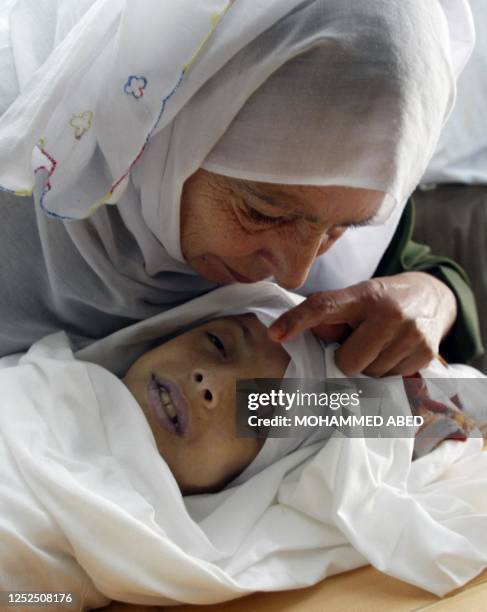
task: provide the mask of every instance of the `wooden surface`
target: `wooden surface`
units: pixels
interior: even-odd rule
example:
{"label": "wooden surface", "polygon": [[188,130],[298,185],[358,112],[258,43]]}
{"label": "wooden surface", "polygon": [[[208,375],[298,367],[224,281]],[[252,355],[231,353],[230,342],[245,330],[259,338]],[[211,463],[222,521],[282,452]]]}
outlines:
{"label": "wooden surface", "polygon": [[[258,593],[239,599],[217,605],[203,606],[204,611],[213,612],[347,612],[351,611],[360,612],[487,612],[487,570],[462,588],[442,599],[422,590],[381,573],[370,566],[335,576],[307,589],[269,593]],[[154,612],[158,610],[177,610],[177,612],[195,612],[202,609],[202,606],[152,607],[114,603],[104,610],[108,612]]]}

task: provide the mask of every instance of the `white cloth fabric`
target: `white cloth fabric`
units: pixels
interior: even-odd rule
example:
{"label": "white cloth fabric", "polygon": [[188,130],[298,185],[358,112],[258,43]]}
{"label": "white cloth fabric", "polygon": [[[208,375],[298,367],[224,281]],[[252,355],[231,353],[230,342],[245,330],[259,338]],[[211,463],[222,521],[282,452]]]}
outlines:
{"label": "white cloth fabric", "polygon": [[422,180],[423,183],[443,183],[454,182],[487,184],[487,3],[483,0],[470,0],[476,32],[476,43],[471,57],[458,82],[458,94],[455,107],[442,133],[435,153]]}
{"label": "white cloth fabric", "polygon": [[[53,15],[55,32],[67,33],[53,51],[0,120],[0,185],[16,192],[31,189],[36,175],[34,194],[38,205],[54,218],[83,218],[105,203],[118,202],[124,221],[136,236],[152,275],[184,262],[179,241],[179,198],[184,180],[201,165],[230,175],[275,182],[363,187],[384,191],[385,199],[378,220],[384,221],[395,206],[401,208],[424,172],[455,99],[455,81],[470,52],[474,35],[467,0],[383,0],[346,4],[332,0],[273,0],[264,3],[214,0],[124,2],[120,0],[99,0],[82,4],[89,8],[73,28],[70,11]],[[398,216],[376,231],[373,243],[364,232],[355,232],[333,247],[334,255],[370,251],[371,256],[356,257],[355,266],[339,277],[342,286],[371,276],[395,229]],[[22,0],[26,19],[34,9],[28,0]],[[337,270],[330,254],[327,268]],[[154,238],[168,251],[155,248]],[[136,189],[126,189],[131,180]]]}
{"label": "white cloth fabric", "polygon": [[[109,597],[140,604],[165,604],[178,601],[205,604],[228,600],[256,590],[279,590],[310,585],[329,575],[371,562],[380,570],[441,595],[468,581],[487,566],[487,454],[481,452],[481,441],[474,437],[466,443],[449,442],[422,459],[411,464],[413,439],[334,439],[298,449],[243,483],[213,495],[201,495],[182,499],[174,478],[161,458],[142,412],[120,380],[101,365],[121,374],[144,349],[149,340],[209,318],[250,310],[271,318],[300,299],[273,285],[264,282],[253,287],[229,286],[121,331],[80,351],[75,359],[63,334],[51,336],[33,346],[25,356],[0,360],[0,460],[0,550],[2,590],[73,590],[83,608],[101,606]],[[325,374],[323,360],[306,351],[305,338],[289,348],[297,372],[321,377]],[[325,350],[327,376],[342,377],[333,362],[333,350]],[[470,368],[462,371],[462,376],[477,374]],[[444,377],[454,375],[454,370],[443,370]]]}

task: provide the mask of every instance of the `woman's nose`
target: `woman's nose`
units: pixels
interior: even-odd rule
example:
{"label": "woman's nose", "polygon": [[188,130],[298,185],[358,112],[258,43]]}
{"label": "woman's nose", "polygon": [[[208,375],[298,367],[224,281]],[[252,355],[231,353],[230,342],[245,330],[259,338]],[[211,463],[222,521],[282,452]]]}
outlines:
{"label": "woman's nose", "polygon": [[213,409],[218,405],[219,397],[221,393],[221,385],[215,372],[205,368],[196,368],[192,373],[192,381],[195,386],[196,395],[203,403],[206,408]]}
{"label": "woman's nose", "polygon": [[277,283],[284,288],[289,289],[295,289],[301,286],[306,280],[314,260],[328,249],[329,237],[326,235],[308,241],[304,241],[293,245],[288,244],[280,246],[280,251],[277,255],[273,275]]}

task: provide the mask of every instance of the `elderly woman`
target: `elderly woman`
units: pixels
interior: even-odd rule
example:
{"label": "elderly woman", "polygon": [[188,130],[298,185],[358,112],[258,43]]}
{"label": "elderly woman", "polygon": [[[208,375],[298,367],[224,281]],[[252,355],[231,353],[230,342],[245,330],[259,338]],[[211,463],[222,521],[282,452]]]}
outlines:
{"label": "elderly woman", "polygon": [[[310,298],[278,320],[268,333],[278,342],[310,327],[323,338],[346,338],[336,358],[345,373],[411,373],[424,366],[440,348],[446,357],[465,362],[481,350],[473,299],[462,270],[410,241],[414,216],[408,198],[423,174],[455,99],[455,80],[470,54],[473,32],[466,2],[399,0],[347,3],[336,0],[270,0],[264,3],[218,0],[120,2],[91,0],[37,20],[39,3],[13,3],[10,16],[11,43],[20,93],[0,119],[0,185],[13,196],[3,204],[0,339],[0,354],[21,350],[52,329],[65,328],[78,347],[226,283],[249,283],[271,277],[284,288],[298,288]],[[36,31],[28,51],[19,39],[35,18]],[[36,206],[19,204],[14,196],[32,194]]]}

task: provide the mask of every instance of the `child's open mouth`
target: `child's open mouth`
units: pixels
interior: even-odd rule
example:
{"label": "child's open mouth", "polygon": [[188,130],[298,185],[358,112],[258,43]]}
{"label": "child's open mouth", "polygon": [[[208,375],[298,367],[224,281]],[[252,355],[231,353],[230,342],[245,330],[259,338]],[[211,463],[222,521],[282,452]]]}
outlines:
{"label": "child's open mouth", "polygon": [[183,437],[187,429],[188,421],[188,408],[187,403],[178,387],[174,382],[152,374],[146,388],[146,393],[149,405],[154,415],[160,424],[166,431]]}

